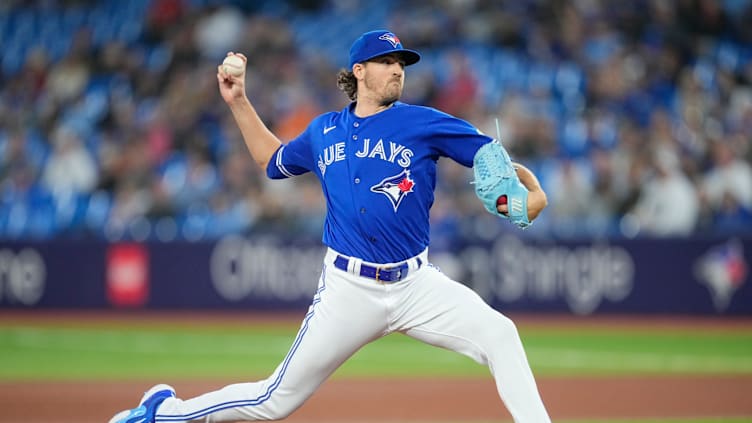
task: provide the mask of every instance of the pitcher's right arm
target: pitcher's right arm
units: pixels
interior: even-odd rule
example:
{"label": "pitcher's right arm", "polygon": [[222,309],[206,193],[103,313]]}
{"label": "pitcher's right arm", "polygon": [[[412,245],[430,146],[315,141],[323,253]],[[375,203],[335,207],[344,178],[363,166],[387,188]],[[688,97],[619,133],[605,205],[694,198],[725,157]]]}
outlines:
{"label": "pitcher's right arm", "polygon": [[[220,93],[223,99],[229,107],[239,128],[245,143],[251,155],[257,164],[265,171],[271,158],[280,146],[281,142],[266,126],[258,115],[255,109],[247,97],[245,89],[245,66],[241,75],[235,76],[226,73],[220,64],[217,74]],[[230,52],[227,56],[234,55],[241,57],[245,65],[248,61],[243,54]]]}

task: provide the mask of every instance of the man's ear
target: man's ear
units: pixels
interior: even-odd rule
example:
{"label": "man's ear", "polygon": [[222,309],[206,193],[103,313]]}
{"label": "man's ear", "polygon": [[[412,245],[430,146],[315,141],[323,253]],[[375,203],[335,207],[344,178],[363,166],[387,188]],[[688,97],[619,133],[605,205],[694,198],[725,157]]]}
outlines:
{"label": "man's ear", "polygon": [[355,77],[359,80],[363,79],[365,69],[365,65],[361,63],[357,63],[353,65],[352,71]]}

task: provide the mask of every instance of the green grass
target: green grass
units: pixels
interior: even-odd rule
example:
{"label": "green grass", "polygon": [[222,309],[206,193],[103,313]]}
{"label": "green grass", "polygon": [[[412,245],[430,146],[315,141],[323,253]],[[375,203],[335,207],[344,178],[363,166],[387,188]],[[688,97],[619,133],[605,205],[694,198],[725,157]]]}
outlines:
{"label": "green grass", "polygon": [[[109,327],[105,325],[51,326],[14,324],[0,321],[0,380],[26,380],[139,379],[146,377],[185,378],[257,377],[269,374],[285,356],[297,330],[297,325],[245,326],[224,324],[132,326],[120,324]],[[656,330],[572,328],[545,329],[522,327],[521,333],[531,365],[538,376],[563,375],[664,374],[752,374],[752,332],[730,331],[711,333],[688,331],[661,332]],[[335,377],[464,376],[488,375],[488,370],[463,356],[425,345],[401,335],[391,335],[365,347],[336,372]]]}
{"label": "green grass", "polygon": [[752,331],[743,333],[724,332],[708,333],[693,331],[662,332],[654,330],[642,331],[634,329],[586,330],[571,329],[567,331],[538,330],[530,332],[528,346],[529,360],[536,365],[538,371],[547,374],[609,374],[656,373],[727,374],[752,373]]}

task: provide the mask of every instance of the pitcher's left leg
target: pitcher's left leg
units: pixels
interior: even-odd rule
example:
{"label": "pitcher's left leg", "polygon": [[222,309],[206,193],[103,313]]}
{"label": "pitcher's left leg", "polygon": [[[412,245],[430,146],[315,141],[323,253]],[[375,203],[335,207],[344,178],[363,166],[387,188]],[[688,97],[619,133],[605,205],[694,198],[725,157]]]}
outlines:
{"label": "pitcher's left leg", "polygon": [[377,295],[381,288],[376,284],[357,283],[354,276],[332,267],[326,267],[322,275],[322,282],[297,335],[287,355],[270,377],[261,381],[228,385],[222,389],[185,400],[167,398],[157,411],[155,422],[179,422],[198,421],[206,423],[238,421],[283,420],[306,401],[326,378],[363,345],[383,335],[386,330],[386,313],[383,300]]}
{"label": "pitcher's left leg", "polygon": [[498,392],[516,423],[549,423],[550,419],[540,396],[515,324],[508,318],[492,308],[473,290],[449,278],[434,267],[426,266],[417,273],[414,278],[402,287],[399,306],[395,310],[394,328],[418,340],[461,353],[472,358],[479,363],[488,365],[497,385]]}

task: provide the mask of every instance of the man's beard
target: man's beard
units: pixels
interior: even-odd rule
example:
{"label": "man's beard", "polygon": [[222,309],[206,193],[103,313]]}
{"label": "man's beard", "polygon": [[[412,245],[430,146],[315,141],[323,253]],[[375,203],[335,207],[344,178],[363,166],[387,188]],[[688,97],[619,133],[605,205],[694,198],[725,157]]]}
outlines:
{"label": "man's beard", "polygon": [[[379,100],[379,105],[383,107],[387,107],[391,105],[400,99],[401,94],[402,90],[400,85],[400,81],[390,81],[390,82],[386,84],[384,96]],[[396,88],[391,88],[391,82],[396,82],[397,84]],[[370,88],[368,79],[365,80],[366,87]]]}
{"label": "man's beard", "polygon": [[399,94],[397,94],[397,95],[385,97],[379,102],[380,106],[385,107],[391,106],[392,104],[399,100]]}

